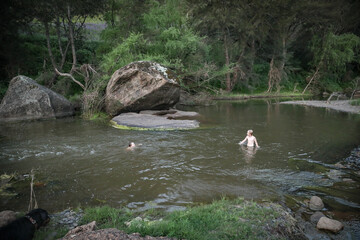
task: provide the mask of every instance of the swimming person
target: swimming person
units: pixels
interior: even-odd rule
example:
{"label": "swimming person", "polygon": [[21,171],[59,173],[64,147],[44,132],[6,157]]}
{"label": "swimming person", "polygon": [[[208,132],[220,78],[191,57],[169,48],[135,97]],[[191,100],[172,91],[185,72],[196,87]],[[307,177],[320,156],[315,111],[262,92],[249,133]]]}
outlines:
{"label": "swimming person", "polygon": [[246,141],[247,141],[247,146],[249,147],[253,147],[255,143],[255,145],[258,149],[259,147],[259,145],[258,144],[255,136],[253,136],[253,130],[248,130],[247,133],[247,137],[246,135],[245,139],[238,143],[241,145]]}
{"label": "swimming person", "polygon": [[128,150],[133,150],[136,146],[134,142],[130,142],[127,148],[125,149]]}

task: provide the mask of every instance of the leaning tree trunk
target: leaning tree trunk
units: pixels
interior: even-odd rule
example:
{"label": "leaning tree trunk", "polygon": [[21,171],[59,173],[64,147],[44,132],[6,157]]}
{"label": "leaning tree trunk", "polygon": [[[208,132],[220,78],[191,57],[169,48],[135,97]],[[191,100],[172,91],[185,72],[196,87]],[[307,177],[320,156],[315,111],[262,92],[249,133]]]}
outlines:
{"label": "leaning tree trunk", "polygon": [[313,75],[304,89],[302,93],[303,94],[304,94],[314,79],[315,80],[317,77],[318,79],[319,71],[319,65],[316,69],[315,73]]}

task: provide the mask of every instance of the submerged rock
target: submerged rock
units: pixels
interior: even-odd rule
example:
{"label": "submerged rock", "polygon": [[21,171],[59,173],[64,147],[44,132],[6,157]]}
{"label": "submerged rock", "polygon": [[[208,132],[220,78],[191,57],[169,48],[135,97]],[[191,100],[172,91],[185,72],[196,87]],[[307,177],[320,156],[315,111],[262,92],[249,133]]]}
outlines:
{"label": "submerged rock", "polygon": [[323,209],[324,207],[323,201],[321,200],[322,199],[316,196],[312,196],[309,203],[309,207],[310,209],[315,211]]}
{"label": "submerged rock", "polygon": [[179,101],[180,95],[180,86],[169,74],[171,75],[171,71],[157,63],[145,61],[141,61],[137,62],[134,62],[115,71],[107,85],[105,102],[107,114],[114,116],[120,113],[129,112],[138,112],[142,110],[158,110],[167,109],[175,105]]}
{"label": "submerged rock", "polygon": [[321,212],[315,212],[314,214],[310,216],[310,220],[311,222],[316,224],[319,220],[321,217],[325,217],[325,215]]}
{"label": "submerged rock", "polygon": [[157,115],[137,113],[124,113],[112,118],[111,122],[115,127],[120,128],[124,128],[147,129],[164,130],[187,129],[199,128],[199,122],[196,120],[177,120],[169,118],[166,114],[161,116]]}
{"label": "submerged rock", "polygon": [[327,230],[336,233],[343,229],[344,227],[344,225],[340,222],[336,220],[330,219],[326,217],[321,217],[318,222],[317,224],[317,228],[321,230]]}
{"label": "submerged rock", "polygon": [[62,117],[70,116],[74,115],[74,109],[70,102],[63,96],[45,87],[40,85],[30,78],[21,75],[12,79],[6,94],[1,103],[0,108],[0,121],[13,121],[22,120],[45,119],[52,119]]}

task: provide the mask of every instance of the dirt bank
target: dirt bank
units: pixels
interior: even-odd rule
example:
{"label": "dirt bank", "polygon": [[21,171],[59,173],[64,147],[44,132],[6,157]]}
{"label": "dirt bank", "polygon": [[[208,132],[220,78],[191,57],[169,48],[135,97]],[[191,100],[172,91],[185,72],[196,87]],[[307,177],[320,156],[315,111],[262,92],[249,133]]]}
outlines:
{"label": "dirt bank", "polygon": [[332,101],[329,103],[325,102],[327,101],[303,100],[299,100],[301,101],[289,101],[281,102],[281,104],[289,104],[300,105],[317,107],[321,107],[335,110],[345,112],[351,113],[360,114],[360,106],[354,106],[349,103],[349,100],[346,100]]}

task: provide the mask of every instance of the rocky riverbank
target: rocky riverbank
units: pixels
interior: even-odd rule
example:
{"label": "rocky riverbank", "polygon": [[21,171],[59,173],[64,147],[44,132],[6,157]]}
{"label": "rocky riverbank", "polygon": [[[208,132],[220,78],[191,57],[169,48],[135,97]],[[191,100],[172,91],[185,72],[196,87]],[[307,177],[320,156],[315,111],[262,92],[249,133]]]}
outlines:
{"label": "rocky riverbank", "polygon": [[325,101],[305,100],[300,100],[302,101],[287,101],[279,103],[281,104],[288,104],[299,105],[315,107],[319,107],[336,110],[338,111],[352,113],[360,114],[360,106],[355,106],[351,105],[349,100],[341,100],[329,102]]}

